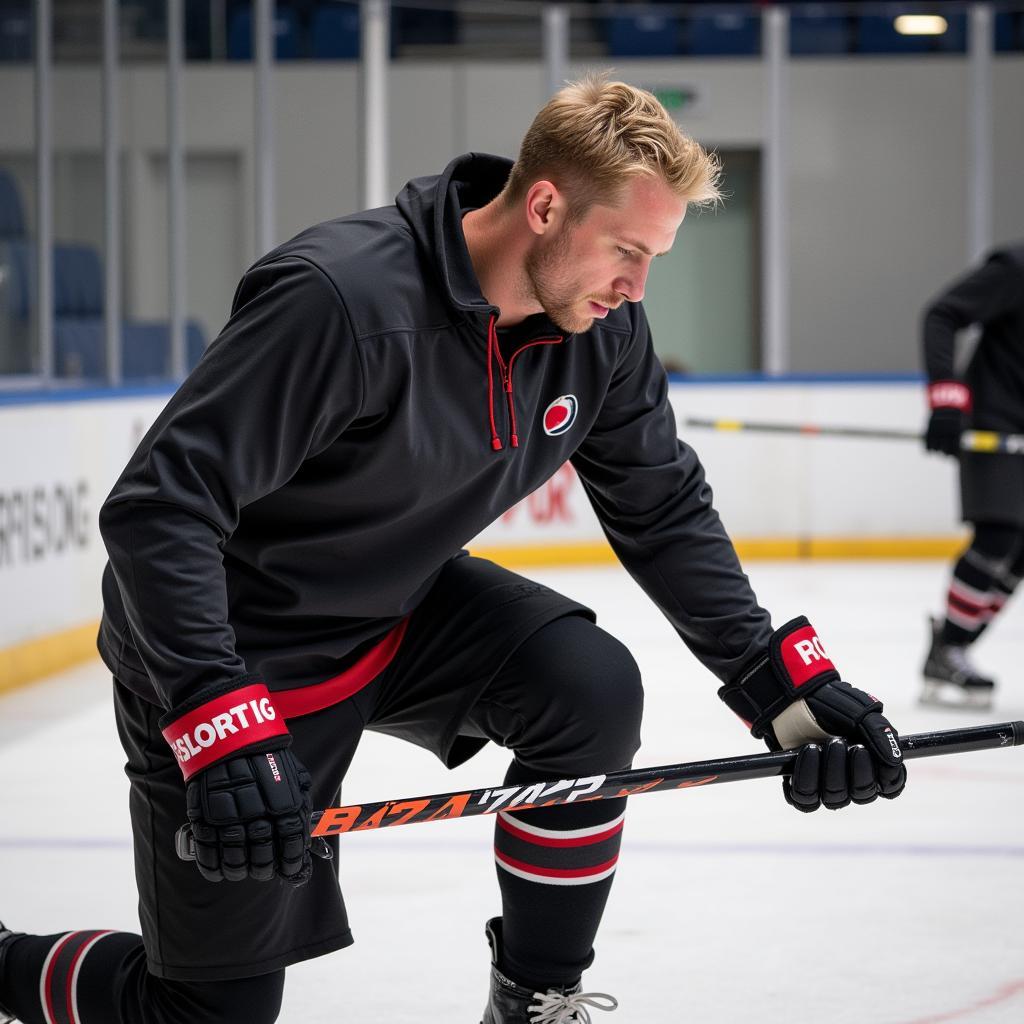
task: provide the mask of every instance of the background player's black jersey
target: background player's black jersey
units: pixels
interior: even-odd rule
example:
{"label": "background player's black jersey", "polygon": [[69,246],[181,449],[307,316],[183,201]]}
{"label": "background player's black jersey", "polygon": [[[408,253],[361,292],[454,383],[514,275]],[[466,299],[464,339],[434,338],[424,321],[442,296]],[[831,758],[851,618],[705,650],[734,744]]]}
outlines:
{"label": "background player's black jersey", "polygon": [[981,324],[982,334],[964,375],[973,395],[972,425],[978,428],[1012,432],[1024,430],[1024,249],[1023,245],[995,251],[982,266],[965,276],[938,297],[926,310],[924,324],[925,366],[930,381],[955,379],[954,348],[956,332],[971,324]]}

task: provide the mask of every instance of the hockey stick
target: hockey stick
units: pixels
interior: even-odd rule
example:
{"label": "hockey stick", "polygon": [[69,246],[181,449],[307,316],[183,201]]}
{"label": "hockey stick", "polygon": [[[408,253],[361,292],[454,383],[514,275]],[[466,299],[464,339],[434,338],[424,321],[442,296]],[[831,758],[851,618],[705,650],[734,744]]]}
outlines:
{"label": "hockey stick", "polygon": [[[923,441],[924,435],[915,431],[896,429],[886,429],[778,423],[724,419],[709,419],[690,417],[683,420],[683,426],[729,432],[745,431],[806,436],[827,436],[883,440],[896,440]],[[1024,434],[1003,434],[991,431],[968,430],[961,433],[960,448],[964,451],[988,453],[1024,454]]]}
{"label": "hockey stick", "polygon": [[[312,836],[322,837],[423,822],[436,821],[619,797],[790,774],[799,751],[795,749],[714,760],[622,771],[579,778],[491,788],[330,808],[314,813]],[[1024,745],[1024,720],[902,736],[899,743],[905,760],[962,752]],[[195,859],[191,827],[185,824],[176,834],[177,855],[184,860]]]}

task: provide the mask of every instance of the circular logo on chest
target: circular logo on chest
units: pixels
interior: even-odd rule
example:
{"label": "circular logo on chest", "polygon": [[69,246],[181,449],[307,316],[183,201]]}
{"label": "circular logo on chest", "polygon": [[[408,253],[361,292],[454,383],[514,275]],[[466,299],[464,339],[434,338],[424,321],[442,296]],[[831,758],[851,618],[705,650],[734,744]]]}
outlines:
{"label": "circular logo on chest", "polygon": [[561,435],[570,429],[576,417],[578,406],[577,398],[573,395],[564,395],[553,401],[546,409],[543,416],[543,428],[545,433],[550,436]]}

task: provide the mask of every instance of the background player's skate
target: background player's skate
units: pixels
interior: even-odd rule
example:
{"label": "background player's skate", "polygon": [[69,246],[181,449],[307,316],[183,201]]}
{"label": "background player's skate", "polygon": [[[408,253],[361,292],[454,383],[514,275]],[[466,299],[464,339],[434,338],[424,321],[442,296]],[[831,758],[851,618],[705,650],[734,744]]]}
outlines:
{"label": "background player's skate", "polygon": [[976,669],[968,656],[968,645],[945,643],[942,638],[942,621],[930,617],[931,643],[923,669],[924,682],[920,703],[938,706],[967,707],[986,709],[992,706],[995,683]]}

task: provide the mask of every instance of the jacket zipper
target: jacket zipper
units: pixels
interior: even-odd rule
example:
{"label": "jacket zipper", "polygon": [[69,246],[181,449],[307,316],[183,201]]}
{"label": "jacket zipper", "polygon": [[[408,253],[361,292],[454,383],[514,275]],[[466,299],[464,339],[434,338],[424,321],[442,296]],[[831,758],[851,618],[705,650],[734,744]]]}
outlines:
{"label": "jacket zipper", "polygon": [[540,345],[560,344],[565,339],[561,336],[550,338],[536,339],[521,346],[513,352],[506,364],[497,345],[495,336],[495,352],[497,357],[510,418],[510,447],[515,448],[519,447],[514,400],[512,376],[514,363],[517,357],[528,348]]}

